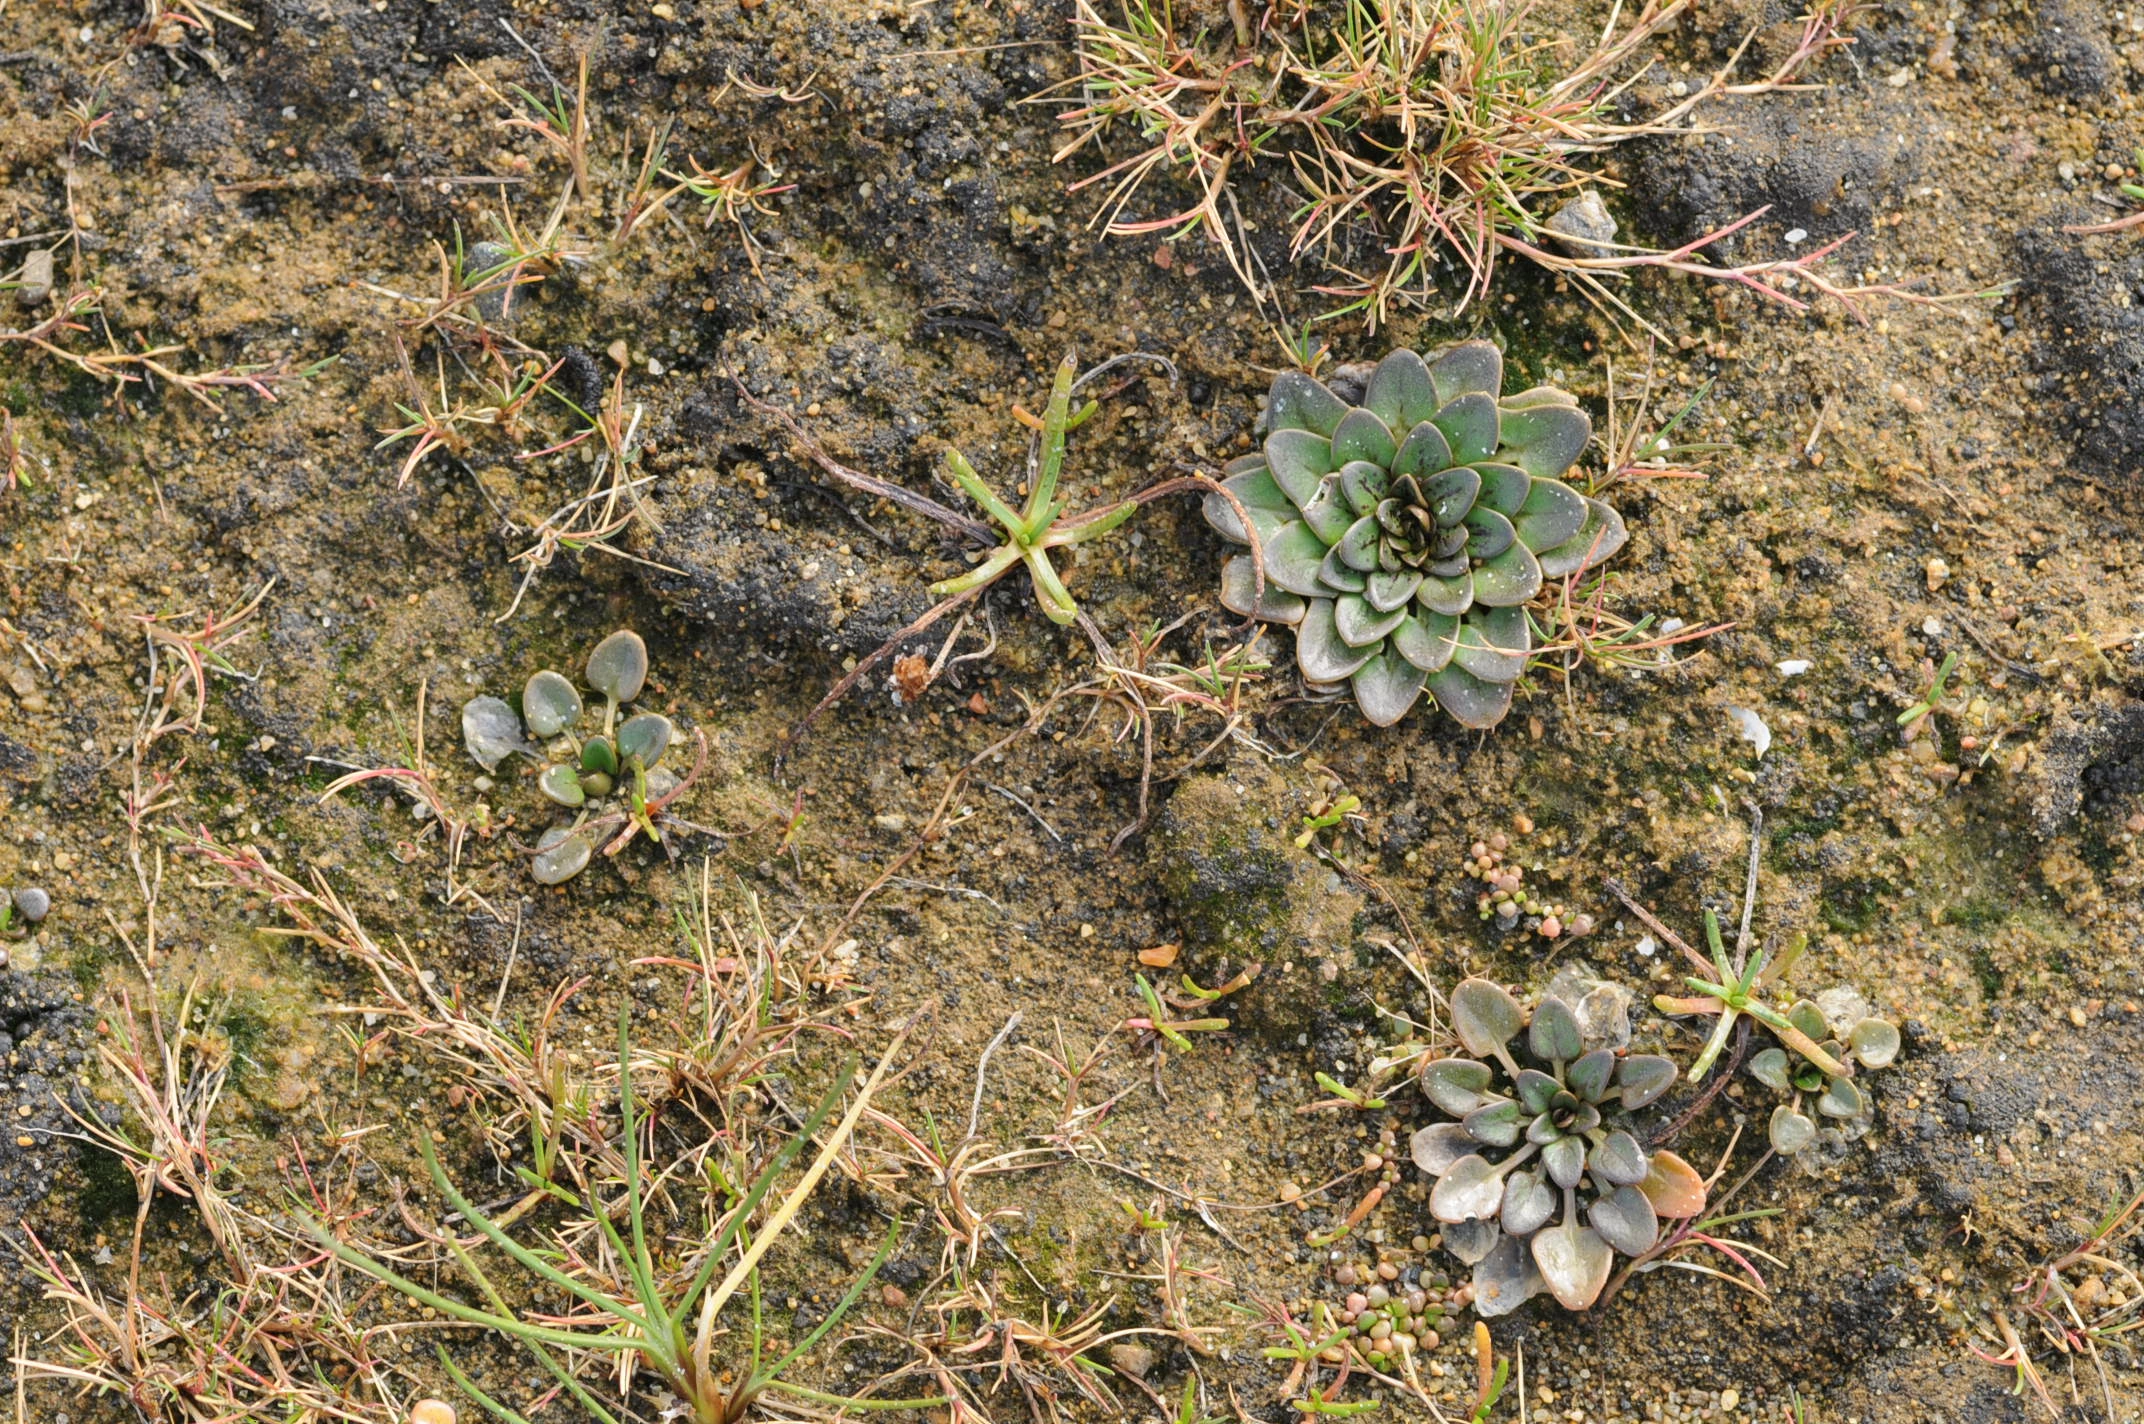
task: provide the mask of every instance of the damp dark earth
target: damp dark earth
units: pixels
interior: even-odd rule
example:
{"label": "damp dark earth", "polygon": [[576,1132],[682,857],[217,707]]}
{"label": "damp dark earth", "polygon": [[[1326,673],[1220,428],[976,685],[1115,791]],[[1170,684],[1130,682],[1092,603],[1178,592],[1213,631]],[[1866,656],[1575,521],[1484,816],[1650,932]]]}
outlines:
{"label": "damp dark earth", "polygon": [[0,0],[0,1345],[0,1419],[401,1424],[852,1419],[1867,1424],[2137,1424],[2144,1392],[2144,6],[2097,0]]}

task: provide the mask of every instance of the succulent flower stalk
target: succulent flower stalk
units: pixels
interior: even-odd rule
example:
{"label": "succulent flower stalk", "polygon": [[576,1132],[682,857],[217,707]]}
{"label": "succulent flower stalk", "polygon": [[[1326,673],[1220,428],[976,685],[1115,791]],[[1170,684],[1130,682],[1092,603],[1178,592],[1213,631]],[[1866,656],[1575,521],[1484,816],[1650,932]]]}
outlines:
{"label": "succulent flower stalk", "polygon": [[1503,719],[1533,646],[1525,606],[1548,580],[1581,572],[1609,558],[1627,541],[1625,526],[1613,509],[1560,481],[1591,438],[1590,420],[1568,393],[1547,385],[1504,396],[1502,356],[1492,344],[1478,339],[1459,344],[1430,362],[1404,348],[1385,357],[1370,374],[1358,407],[1303,372],[1282,372],[1270,389],[1263,451],[1231,463],[1221,489],[1207,496],[1205,516],[1223,536],[1254,548],[1223,566],[1221,602],[1235,613],[1295,626],[1301,674],[1316,688],[1349,684],[1364,715],[1377,726],[1398,722],[1427,688],[1437,703],[1464,726],[1486,728]]}

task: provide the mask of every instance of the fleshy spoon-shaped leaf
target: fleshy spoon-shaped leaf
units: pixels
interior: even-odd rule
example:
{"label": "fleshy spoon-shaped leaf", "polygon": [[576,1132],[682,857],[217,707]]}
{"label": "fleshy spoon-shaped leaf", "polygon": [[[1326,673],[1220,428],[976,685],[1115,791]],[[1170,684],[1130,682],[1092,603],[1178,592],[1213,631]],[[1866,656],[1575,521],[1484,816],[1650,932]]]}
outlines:
{"label": "fleshy spoon-shaped leaf", "polygon": [[539,849],[531,863],[531,874],[540,884],[553,885],[561,884],[579,874],[589,863],[593,855],[593,845],[582,835],[564,828],[556,828],[539,840]]}
{"label": "fleshy spoon-shaped leaf", "polygon": [[1476,1264],[1472,1278],[1474,1310],[1480,1317],[1493,1318],[1510,1314],[1546,1287],[1543,1278],[1523,1240],[1506,1234],[1486,1257]]}
{"label": "fleshy spoon-shaped leaf", "polygon": [[1898,1028],[1885,1020],[1871,1017],[1860,1020],[1850,1032],[1848,1045],[1855,1059],[1867,1068],[1883,1068],[1894,1062],[1903,1041]]}
{"label": "fleshy spoon-shaped leaf", "polygon": [[539,788],[544,795],[558,804],[569,807],[579,807],[585,802],[586,796],[577,771],[573,767],[562,764],[552,764],[545,767],[539,778]]}
{"label": "fleshy spoon-shaped leaf", "polygon": [[1558,1195],[1548,1184],[1541,1170],[1526,1170],[1512,1173],[1507,1181],[1499,1219],[1505,1232],[1516,1237],[1525,1237],[1540,1229],[1553,1216]]}
{"label": "fleshy spoon-shaped leaf", "polygon": [[604,638],[590,654],[586,669],[586,679],[589,685],[616,703],[630,702],[638,696],[644,684],[648,666],[647,650],[641,636],[630,630],[619,630]]}
{"label": "fleshy spoon-shaped leaf", "polygon": [[1472,977],[1461,982],[1452,993],[1450,1003],[1454,1031],[1469,1053],[1479,1056],[1501,1054],[1505,1046],[1518,1032],[1523,1022],[1523,1014],[1519,1004],[1508,992],[1490,980]]}
{"label": "fleshy spoon-shaped leaf", "polygon": [[1421,1081],[1424,1092],[1436,1106],[1455,1117],[1462,1117],[1485,1104],[1493,1075],[1488,1065],[1469,1059],[1449,1058],[1431,1061],[1422,1070]]}
{"label": "fleshy spoon-shaped leaf", "polygon": [[1804,1149],[1815,1139],[1816,1125],[1810,1118],[1785,1103],[1774,1108],[1768,1127],[1768,1135],[1772,1147],[1782,1155],[1791,1155]]}
{"label": "fleshy spoon-shaped leaf", "polygon": [[1562,1000],[1552,997],[1543,999],[1535,1011],[1529,1031],[1529,1048],[1537,1059],[1565,1062],[1578,1058],[1584,1050],[1583,1037],[1574,1012]]}
{"label": "fleshy spoon-shaped leaf", "polygon": [[1791,1087],[1788,1056],[1783,1049],[1773,1047],[1762,1050],[1750,1058],[1747,1067],[1751,1075],[1767,1086],[1779,1091],[1786,1091]]}
{"label": "fleshy spoon-shaped leaf", "polygon": [[628,719],[618,728],[617,747],[621,760],[638,757],[643,768],[652,767],[663,755],[674,739],[675,728],[668,718],[659,714],[643,713]]}
{"label": "fleshy spoon-shaped leaf", "polygon": [[1707,1194],[1703,1179],[1692,1166],[1674,1152],[1661,1149],[1653,1151],[1647,1176],[1638,1185],[1661,1217],[1677,1219],[1695,1217],[1705,1209]]}
{"label": "fleshy spoon-shaped leaf", "polygon": [[1629,1132],[1619,1129],[1611,1132],[1589,1155],[1588,1165],[1593,1174],[1601,1180],[1616,1186],[1635,1186],[1645,1179],[1649,1171],[1649,1161],[1643,1149]]}
{"label": "fleshy spoon-shaped leaf", "polygon": [[1666,1092],[1677,1079],[1678,1071],[1673,1061],[1661,1055],[1639,1054],[1626,1057],[1618,1066],[1618,1076],[1624,1108],[1634,1111],[1650,1104]]}
{"label": "fleshy spoon-shaped leaf", "polygon": [[1589,1209],[1588,1218],[1594,1228],[1609,1246],[1627,1256],[1635,1257],[1652,1248],[1658,1239],[1659,1220],[1650,1202],[1637,1188],[1626,1185],[1595,1201]]}
{"label": "fleshy spoon-shaped leaf", "polygon": [[557,672],[546,669],[532,675],[525,686],[523,700],[523,717],[533,737],[547,740],[558,735],[578,721],[584,709],[580,695],[569,680]]}
{"label": "fleshy spoon-shaped leaf", "polygon": [[1462,1262],[1471,1265],[1478,1263],[1496,1247],[1502,1236],[1501,1228],[1494,1219],[1448,1223],[1441,1233],[1444,1247]]}
{"label": "fleshy spoon-shaped leaf", "polygon": [[1537,1233],[1532,1240],[1532,1255],[1549,1290],[1566,1309],[1577,1311],[1590,1308],[1605,1286],[1613,1263],[1613,1252],[1607,1242],[1595,1229],[1570,1220]]}
{"label": "fleshy spoon-shaped leaf", "polygon": [[1849,1078],[1832,1079],[1816,1102],[1817,1109],[1823,1115],[1835,1118],[1846,1119],[1858,1116],[1864,1106],[1864,1097]]}
{"label": "fleshy spoon-shaped leaf", "polygon": [[1438,1180],[1431,1193],[1431,1213],[1441,1222],[1450,1223],[1486,1218],[1497,1213],[1501,1205],[1504,1189],[1503,1172],[1478,1154],[1468,1154],[1455,1162]]}
{"label": "fleshy spoon-shaped leaf", "polygon": [[1410,1139],[1411,1155],[1416,1167],[1426,1175],[1433,1177],[1441,1176],[1462,1157],[1474,1152],[1476,1144],[1461,1122],[1436,1123],[1419,1130]]}

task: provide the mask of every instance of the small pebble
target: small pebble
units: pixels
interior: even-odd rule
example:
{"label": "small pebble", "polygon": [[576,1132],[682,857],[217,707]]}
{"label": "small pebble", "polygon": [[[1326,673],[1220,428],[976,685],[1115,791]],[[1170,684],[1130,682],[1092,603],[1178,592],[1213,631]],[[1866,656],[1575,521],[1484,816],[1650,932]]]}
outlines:
{"label": "small pebble", "polygon": [[1730,1411],[1736,1408],[1740,1402],[1740,1396],[1738,1390],[1733,1388],[1727,1388],[1720,1393],[1719,1406],[1722,1411]]}
{"label": "small pebble", "polygon": [[43,302],[50,294],[54,285],[54,255],[52,249],[40,248],[30,252],[25,258],[18,278],[17,299],[24,306],[35,306]]}
{"label": "small pebble", "polygon": [[428,1398],[417,1402],[411,1408],[408,1418],[408,1424],[456,1424],[456,1412],[452,1406],[441,1400]]}
{"label": "small pebble", "polygon": [[14,903],[24,920],[30,923],[40,923],[49,912],[51,903],[49,895],[44,889],[37,887],[27,887],[14,892]]}

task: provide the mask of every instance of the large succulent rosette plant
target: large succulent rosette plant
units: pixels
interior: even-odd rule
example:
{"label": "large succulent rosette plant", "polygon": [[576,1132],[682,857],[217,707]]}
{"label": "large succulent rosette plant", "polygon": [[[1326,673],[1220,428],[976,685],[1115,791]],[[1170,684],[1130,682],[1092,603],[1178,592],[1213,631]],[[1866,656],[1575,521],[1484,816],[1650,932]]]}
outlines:
{"label": "large succulent rosette plant", "polygon": [[[1658,1099],[1677,1079],[1676,1065],[1660,1055],[1626,1055],[1588,1042],[1579,1016],[1559,998],[1544,998],[1528,1023],[1518,1002],[1492,982],[1477,978],[1461,982],[1451,997],[1451,1022],[1467,1056],[1433,1060],[1420,1073],[1424,1094],[1454,1120],[1421,1128],[1410,1142],[1415,1165],[1434,1180],[1429,1203],[1447,1249],[1474,1267],[1474,1308],[1484,1316],[1505,1315],[1545,1288],[1567,1309],[1582,1310],[1595,1303],[1607,1283],[1615,1255],[1641,1256],[1659,1240],[1661,1218],[1693,1217],[1704,1208],[1706,1192],[1695,1170],[1672,1152],[1647,1149],[1630,1127],[1630,1114]],[[1513,1051],[1524,1027],[1523,1059]]]}
{"label": "large succulent rosette plant", "polygon": [[1369,376],[1358,407],[1306,374],[1284,371],[1270,387],[1263,452],[1230,463],[1222,493],[1208,495],[1205,516],[1224,537],[1257,549],[1224,565],[1221,601],[1234,612],[1296,627],[1300,671],[1314,687],[1349,683],[1365,716],[1377,726],[1398,722],[1426,688],[1447,712],[1467,727],[1486,728],[1502,720],[1533,646],[1525,605],[1545,583],[1599,564],[1625,544],[1627,533],[1615,510],[1559,481],[1590,440],[1590,422],[1569,394],[1548,385],[1502,396],[1502,357],[1493,345],[1477,339],[1455,346],[1430,363],[1404,348],[1385,357]]}

